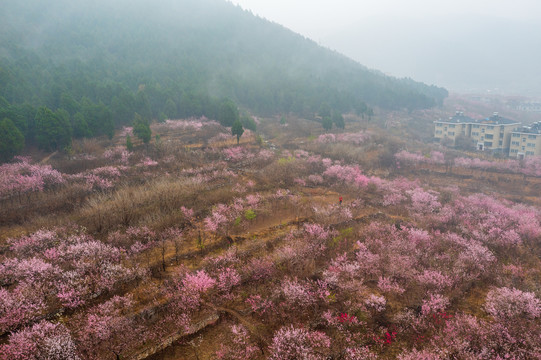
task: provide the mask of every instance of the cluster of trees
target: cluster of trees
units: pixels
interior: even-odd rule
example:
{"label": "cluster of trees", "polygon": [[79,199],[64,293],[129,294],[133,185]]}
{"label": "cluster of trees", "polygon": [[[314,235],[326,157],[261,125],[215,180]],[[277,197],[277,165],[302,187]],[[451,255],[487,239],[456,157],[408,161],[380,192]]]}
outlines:
{"label": "cluster of trees", "polygon": [[110,95],[96,98],[95,102],[86,96],[80,99],[74,99],[67,91],[61,94],[58,102],[37,107],[28,102],[21,104],[11,104],[0,96],[0,150],[0,161],[7,161],[22,151],[25,145],[35,145],[46,151],[63,150],[70,148],[72,138],[87,138],[105,135],[112,139],[116,128],[133,125],[135,135],[145,143],[149,142],[151,138],[150,124],[153,119],[162,120],[169,118],[181,118],[193,116],[204,116],[216,119],[224,126],[231,127],[238,120],[245,128],[256,130],[256,125],[253,119],[247,116],[240,117],[237,105],[229,99],[216,99],[205,96],[205,106],[197,106],[181,112],[177,110],[173,100],[168,99],[163,107],[159,105],[152,87],[133,93],[118,84],[114,86],[106,86],[100,89]]}
{"label": "cluster of trees", "polygon": [[446,164],[462,168],[472,168],[505,173],[514,173],[537,177],[541,176],[541,159],[538,157],[533,157],[522,160],[508,159],[501,161],[492,161],[476,158],[455,157],[450,154],[444,154],[438,151],[432,151],[428,154],[424,155],[419,153],[413,153],[403,150],[394,155],[399,165],[402,163],[408,165],[428,164],[437,165],[442,165]]}
{"label": "cluster of trees", "polygon": [[[321,122],[324,129],[328,131],[332,129],[333,125],[340,129],[345,129],[345,123],[344,119],[342,115],[339,111],[335,110],[331,111],[330,106],[326,103],[322,103],[319,109],[318,114],[321,118]],[[372,111],[367,111],[367,113],[370,117],[373,114]]]}

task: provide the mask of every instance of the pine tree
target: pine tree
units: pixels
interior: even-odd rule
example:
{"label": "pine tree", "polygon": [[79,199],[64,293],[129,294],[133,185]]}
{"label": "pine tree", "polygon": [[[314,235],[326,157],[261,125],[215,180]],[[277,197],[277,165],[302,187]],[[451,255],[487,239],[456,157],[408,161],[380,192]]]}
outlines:
{"label": "pine tree", "polygon": [[331,130],[333,124],[332,120],[330,116],[325,116],[322,121],[322,125],[323,127],[326,131]]}
{"label": "pine tree", "polygon": [[237,137],[237,144],[239,144],[240,138],[244,132],[244,129],[241,122],[238,119],[233,123],[232,128],[232,135],[236,135]]}
{"label": "pine tree", "polygon": [[132,143],[130,135],[128,133],[126,140],[126,147],[128,151],[132,151],[133,149],[133,143]]}
{"label": "pine tree", "polygon": [[343,116],[338,112],[333,112],[333,115],[332,120],[336,127],[342,129],[346,128],[345,127],[345,122]]}
{"label": "pine tree", "polygon": [[133,125],[133,133],[147,145],[150,141],[152,133],[148,121],[146,121],[137,113],[136,113],[134,118]]}
{"label": "pine tree", "polygon": [[0,123],[0,161],[6,161],[10,160],[13,156],[18,154],[23,149],[24,145],[24,136],[9,118],[4,118]]}
{"label": "pine tree", "polygon": [[35,123],[36,128],[35,133],[36,142],[40,148],[48,151],[62,149],[70,145],[71,141],[71,126],[67,112],[60,110],[55,113],[46,107],[41,107],[36,114]]}

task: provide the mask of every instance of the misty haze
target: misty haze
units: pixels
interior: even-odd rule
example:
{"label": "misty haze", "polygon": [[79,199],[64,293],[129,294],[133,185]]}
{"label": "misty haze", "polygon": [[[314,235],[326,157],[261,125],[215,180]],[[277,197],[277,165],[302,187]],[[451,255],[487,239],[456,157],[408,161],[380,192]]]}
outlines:
{"label": "misty haze", "polygon": [[539,4],[531,0],[480,2],[375,1],[197,0],[50,0],[3,0],[0,16],[0,360],[122,360],[200,360],[521,359],[541,359],[541,197],[541,116]]}

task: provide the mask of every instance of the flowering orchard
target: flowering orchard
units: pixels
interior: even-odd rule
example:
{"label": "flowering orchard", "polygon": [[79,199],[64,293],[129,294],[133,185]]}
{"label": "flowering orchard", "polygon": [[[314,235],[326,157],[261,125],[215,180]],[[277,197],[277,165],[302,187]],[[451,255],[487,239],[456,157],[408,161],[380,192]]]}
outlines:
{"label": "flowering orchard", "polygon": [[[0,167],[0,201],[3,208],[23,215],[2,220],[0,250],[0,359],[139,359],[152,354],[158,358],[179,351],[190,359],[518,359],[541,359],[541,294],[539,287],[541,241],[541,211],[532,197],[520,197],[520,187],[513,193],[487,191],[485,186],[462,188],[456,178],[440,172],[428,179],[414,174],[422,167],[452,166],[537,176],[534,160],[515,164],[513,160],[486,163],[433,151],[423,153],[397,152],[390,167],[368,167],[344,155],[347,147],[382,151],[373,130],[299,138],[270,139],[279,146],[264,148],[262,144],[228,142],[220,125],[206,118],[152,125],[163,139],[129,152],[119,146],[65,160],[57,169],[22,158]],[[76,190],[81,194],[69,211],[55,204],[58,198]],[[34,216],[25,215],[29,204],[35,205]],[[279,127],[271,122],[269,135]],[[517,181],[535,181],[517,176]],[[127,128],[118,143],[129,133]]]}

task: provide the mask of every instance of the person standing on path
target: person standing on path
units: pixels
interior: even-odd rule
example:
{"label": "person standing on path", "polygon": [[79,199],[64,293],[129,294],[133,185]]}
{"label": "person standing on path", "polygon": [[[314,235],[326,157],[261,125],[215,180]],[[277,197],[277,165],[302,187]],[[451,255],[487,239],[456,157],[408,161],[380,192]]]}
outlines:
{"label": "person standing on path", "polygon": [[343,199],[341,195],[339,198],[339,205],[343,205],[342,204]]}

